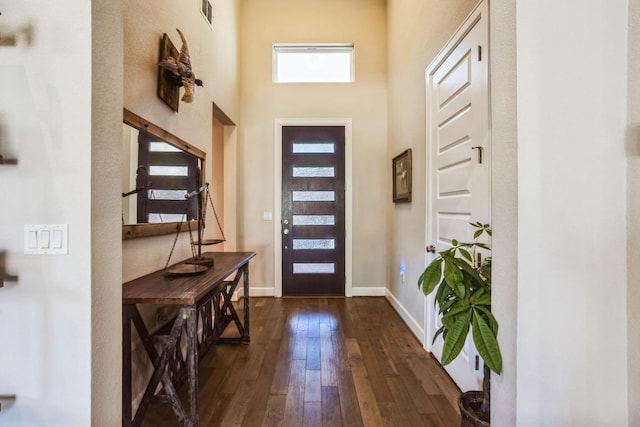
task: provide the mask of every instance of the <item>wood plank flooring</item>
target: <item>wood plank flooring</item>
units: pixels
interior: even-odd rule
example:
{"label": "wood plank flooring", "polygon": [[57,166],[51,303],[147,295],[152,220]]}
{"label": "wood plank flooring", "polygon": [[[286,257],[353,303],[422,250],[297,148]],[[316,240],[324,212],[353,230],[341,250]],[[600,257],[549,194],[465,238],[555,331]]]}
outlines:
{"label": "wood plank flooring", "polygon": [[[219,345],[213,348],[201,362],[199,369],[199,410],[201,427],[218,426],[341,426],[345,427],[362,426],[460,426],[456,400],[460,391],[439,365],[423,348],[387,301],[380,297],[353,298],[251,298],[251,343],[247,345]],[[177,421],[168,406],[160,405],[153,408],[145,419],[144,426],[177,426]]]}

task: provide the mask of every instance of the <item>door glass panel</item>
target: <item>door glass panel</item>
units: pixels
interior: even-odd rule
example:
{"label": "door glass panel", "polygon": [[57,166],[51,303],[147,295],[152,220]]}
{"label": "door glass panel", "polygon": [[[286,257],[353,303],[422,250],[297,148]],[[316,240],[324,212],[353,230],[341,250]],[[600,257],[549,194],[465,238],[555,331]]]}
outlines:
{"label": "door glass panel", "polygon": [[174,222],[178,222],[185,221],[185,214],[177,214],[155,213],[149,213],[148,218],[148,222],[151,223]]}
{"label": "door glass panel", "polygon": [[293,263],[293,274],[335,274],[335,263]]}
{"label": "door glass panel", "polygon": [[292,152],[295,154],[331,154],[335,153],[335,143],[313,143],[297,142],[293,143]]}
{"label": "door glass panel", "polygon": [[334,215],[293,215],[293,225],[295,226],[299,225],[302,226],[331,225],[335,225],[335,219]]}
{"label": "door glass panel", "polygon": [[293,250],[331,250],[335,249],[335,239],[293,239]]}
{"label": "door glass panel", "polygon": [[334,191],[293,191],[293,201],[310,201],[335,201],[335,195]]}
{"label": "door glass panel", "polygon": [[335,167],[293,167],[293,177],[335,177]]}
{"label": "door glass panel", "polygon": [[188,166],[150,166],[149,171],[150,175],[157,176],[188,176],[189,169]]}
{"label": "door glass panel", "polygon": [[170,144],[163,142],[150,142],[148,151],[153,152],[183,152],[180,149]]}
{"label": "door glass panel", "polygon": [[187,194],[187,190],[162,190],[152,189],[148,191],[148,198],[154,200],[169,200],[184,201]]}

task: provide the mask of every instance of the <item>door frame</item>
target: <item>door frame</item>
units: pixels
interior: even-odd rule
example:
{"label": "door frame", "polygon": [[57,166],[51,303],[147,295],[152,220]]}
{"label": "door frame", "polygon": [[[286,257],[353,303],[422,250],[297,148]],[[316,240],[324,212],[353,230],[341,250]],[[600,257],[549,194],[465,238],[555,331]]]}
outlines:
{"label": "door frame", "polygon": [[[489,192],[488,209],[489,219],[491,215],[491,151],[490,147],[491,137],[491,106],[490,87],[491,83],[490,74],[489,51],[491,47],[489,35],[491,21],[490,21],[488,0],[481,0],[456,30],[437,55],[425,70],[426,116],[426,130],[425,134],[426,140],[425,183],[425,237],[424,244],[425,248],[434,241],[429,224],[434,206],[430,203],[433,189],[430,180],[430,174],[433,167],[430,157],[433,127],[428,103],[431,95],[430,77],[442,64],[481,19],[486,19],[487,31],[487,52],[482,52],[487,62],[486,90],[483,91],[484,102],[488,107],[482,122],[487,124],[487,143],[483,145],[489,148],[487,161],[489,169]],[[432,352],[431,338],[437,329],[431,315],[434,308],[434,294],[425,297],[425,303],[423,307],[423,329],[424,333],[423,346],[427,351]],[[425,267],[434,257],[425,251]],[[479,370],[479,379],[483,371]]]}
{"label": "door frame", "polygon": [[274,213],[273,217],[275,296],[282,297],[283,290],[282,257],[282,236],[281,232],[282,210],[282,127],[287,126],[344,126],[345,130],[345,239],[345,297],[352,297],[352,199],[352,119],[348,118],[276,118],[274,136]]}

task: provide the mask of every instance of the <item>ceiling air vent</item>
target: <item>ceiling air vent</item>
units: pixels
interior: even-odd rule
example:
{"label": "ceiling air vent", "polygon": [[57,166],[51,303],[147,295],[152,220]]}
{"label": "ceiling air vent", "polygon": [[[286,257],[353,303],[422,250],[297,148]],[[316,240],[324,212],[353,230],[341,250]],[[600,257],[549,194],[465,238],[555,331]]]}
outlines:
{"label": "ceiling air vent", "polygon": [[212,17],[213,19],[212,10],[212,5],[210,1],[206,0],[202,0],[202,3],[201,12],[203,16],[210,26],[212,26]]}

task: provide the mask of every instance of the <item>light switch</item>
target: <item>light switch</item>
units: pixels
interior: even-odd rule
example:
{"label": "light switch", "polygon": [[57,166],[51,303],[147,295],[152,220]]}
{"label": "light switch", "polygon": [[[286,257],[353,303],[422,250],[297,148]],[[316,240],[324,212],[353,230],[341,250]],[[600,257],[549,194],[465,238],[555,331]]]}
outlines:
{"label": "light switch", "polygon": [[68,254],[68,224],[40,224],[36,225],[24,225],[24,253],[28,255],[34,255],[38,254],[47,255],[61,255]]}
{"label": "light switch", "polygon": [[30,249],[37,249],[38,240],[37,237],[37,232],[35,231],[28,231],[27,234],[27,248]]}
{"label": "light switch", "polygon": [[266,221],[271,221],[272,219],[272,212],[270,211],[264,211],[263,214],[263,219]]}
{"label": "light switch", "polygon": [[53,230],[53,232],[51,246],[54,249],[61,249],[63,244],[63,235],[62,230]]}
{"label": "light switch", "polygon": [[47,249],[49,248],[50,240],[50,231],[46,230],[41,230],[39,234],[39,247],[42,249]]}

